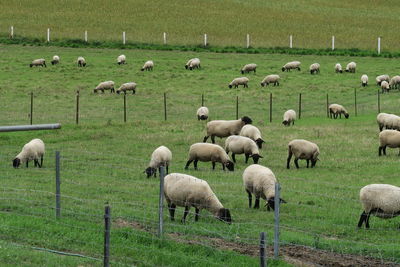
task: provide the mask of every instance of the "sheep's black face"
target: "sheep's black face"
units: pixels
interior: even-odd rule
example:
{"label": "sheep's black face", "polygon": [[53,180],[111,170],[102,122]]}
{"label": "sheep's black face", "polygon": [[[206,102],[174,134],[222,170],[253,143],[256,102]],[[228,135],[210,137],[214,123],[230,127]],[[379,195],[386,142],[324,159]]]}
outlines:
{"label": "sheep's black face", "polygon": [[244,74],[244,72],[245,71],[241,70],[241,74]]}
{"label": "sheep's black face", "polygon": [[232,88],[232,85],[228,85],[229,88]]}
{"label": "sheep's black face", "polygon": [[341,73],[343,73],[343,70],[338,71]]}
{"label": "sheep's black face", "polygon": [[86,63],[81,64],[83,65],[84,68],[86,65]]}
{"label": "sheep's black face", "polygon": [[150,167],[149,167],[145,170],[146,175],[147,173],[147,178],[151,177],[154,173],[155,171],[155,169]]}
{"label": "sheep's black face", "polygon": [[265,141],[260,138],[255,141],[259,149],[260,148],[261,150],[262,146],[262,143],[265,143]]}
{"label": "sheep's black face", "polygon": [[200,120],[207,120],[208,117],[204,115],[201,115],[200,118]]}
{"label": "sheep's black face", "polygon": [[345,114],[345,118],[348,119],[349,118],[349,114]]}
{"label": "sheep's black face", "polygon": [[288,121],[285,120],[281,123],[286,126],[287,124],[288,126]]}
{"label": "sheep's black face", "polygon": [[20,166],[21,162],[22,161],[18,158],[15,158],[13,161],[13,166],[14,168],[18,168]]}
{"label": "sheep's black face", "polygon": [[218,215],[218,219],[222,221],[227,222],[229,224],[231,224],[232,220],[229,209],[223,208],[219,210]]}
{"label": "sheep's black face", "polygon": [[317,159],[314,160],[313,158],[311,161],[311,166],[312,168],[315,167],[317,160]]}
{"label": "sheep's black face", "polygon": [[264,87],[264,83],[261,83],[261,87]]}
{"label": "sheep's black face", "polygon": [[262,157],[262,156],[258,154],[255,154],[251,156],[253,159],[254,164],[258,164],[259,159],[264,157]]}
{"label": "sheep's black face", "polygon": [[234,163],[232,161],[228,161],[226,164],[227,169],[230,171],[234,171]]}
{"label": "sheep's black face", "polygon": [[285,70],[284,66],[283,68],[282,66],[282,72],[286,71]]}
{"label": "sheep's black face", "polygon": [[34,64],[30,64],[30,67],[34,66],[32,65]]}
{"label": "sheep's black face", "polygon": [[274,198],[269,198],[266,204],[266,205],[269,211],[270,209],[274,210],[275,204]]}
{"label": "sheep's black face", "polygon": [[251,124],[252,123],[252,119],[247,116],[245,116],[240,119],[246,124]]}
{"label": "sheep's black face", "polygon": [[144,71],[144,68],[142,68],[141,71]]}

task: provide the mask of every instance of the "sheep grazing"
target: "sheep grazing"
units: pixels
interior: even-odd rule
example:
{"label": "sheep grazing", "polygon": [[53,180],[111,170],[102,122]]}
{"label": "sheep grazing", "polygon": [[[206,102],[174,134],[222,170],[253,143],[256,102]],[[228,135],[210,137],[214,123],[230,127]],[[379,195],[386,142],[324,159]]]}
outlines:
{"label": "sheep grazing", "polygon": [[392,114],[383,113],[379,113],[377,116],[377,121],[379,128],[380,132],[381,130],[382,132],[383,128],[396,130],[400,130],[400,117],[396,115]]}
{"label": "sheep grazing", "polygon": [[151,60],[147,61],[146,61],[141,69],[141,71],[150,71],[150,70],[152,71],[154,66],[154,62]]}
{"label": "sheep grazing", "polygon": [[250,124],[246,124],[248,125],[244,125],[240,131],[239,135],[247,137],[251,139],[256,142],[257,146],[261,149],[262,147],[262,143],[264,143],[266,142],[262,139],[260,130],[256,127]]}
{"label": "sheep grazing", "polygon": [[30,63],[30,67],[36,66],[34,67],[38,67],[37,66],[47,67],[46,64],[45,59],[41,58],[43,59],[37,59],[33,60],[31,64]]}
{"label": "sheep grazing", "polygon": [[166,172],[168,175],[168,171],[169,165],[172,159],[172,153],[168,148],[164,146],[161,146],[159,147],[153,151],[149,165],[149,166],[145,171],[146,175],[147,173],[147,178],[151,177],[153,174],[155,178],[156,176],[157,170],[158,168],[161,173],[161,168],[162,166],[166,167]]}
{"label": "sheep grazing", "polygon": [[342,67],[340,63],[337,63],[335,66],[335,72],[338,73],[342,73],[343,72]]}
{"label": "sheep grazing", "polygon": [[383,93],[388,92],[390,91],[390,87],[388,82],[386,81],[382,81],[380,84],[382,92]]}
{"label": "sheep grazing", "polygon": [[77,61],[78,67],[85,67],[86,66],[86,62],[84,58],[80,56],[81,57],[78,57]]}
{"label": "sheep grazing", "polygon": [[200,63],[200,59],[198,58],[195,58],[191,59],[186,63],[185,68],[191,70],[196,69],[194,68],[199,68],[201,67]]}
{"label": "sheep grazing", "polygon": [[229,157],[222,147],[218,145],[205,143],[197,143],[190,146],[189,153],[189,157],[185,167],[186,170],[193,161],[195,170],[197,170],[197,165],[198,161],[206,162],[211,161],[213,170],[215,170],[215,162],[220,162],[224,171],[226,166],[229,171],[234,171],[234,162],[230,161]]}
{"label": "sheep grazing", "polygon": [[98,84],[94,90],[94,93],[97,93],[98,91],[102,91],[103,94],[105,90],[110,90],[112,94],[113,93],[115,92],[114,86],[114,82],[112,81],[104,81],[106,82],[102,82]]}
{"label": "sheep grazing", "polygon": [[389,75],[385,74],[384,75],[380,75],[376,77],[376,79],[377,85],[381,85],[382,82],[385,81],[389,83],[390,79]]}
{"label": "sheep grazing", "polygon": [[260,158],[264,158],[260,155],[256,142],[251,139],[247,137],[237,135],[233,135],[228,137],[225,141],[225,149],[226,153],[232,152],[232,159],[235,164],[236,162],[235,155],[238,154],[245,154],[245,163],[249,163],[248,162],[249,157],[253,158],[253,163],[257,164]]}
{"label": "sheep grazing", "polygon": [[252,122],[251,118],[245,116],[240,119],[236,120],[215,120],[208,122],[206,127],[207,133],[208,134],[204,137],[203,142],[206,142],[209,137],[211,136],[212,143],[215,143],[215,138],[216,136],[221,138],[230,136],[231,135],[238,135],[240,132],[243,126],[247,124],[251,124]]}
{"label": "sheep grazing", "polygon": [[397,75],[393,77],[390,80],[389,85],[390,89],[400,89],[400,76]]}
{"label": "sheep grazing", "polygon": [[364,73],[361,77],[361,84],[364,88],[365,87],[368,85],[368,76],[365,74]]}
{"label": "sheep grazing", "polygon": [[290,124],[294,125],[294,121],[296,120],[296,112],[294,110],[290,109],[285,112],[283,116],[283,120],[282,124],[286,126],[290,126]]}
{"label": "sheep grazing", "polygon": [[53,65],[59,64],[60,62],[60,57],[58,55],[54,55],[52,60],[51,63]]}
{"label": "sheep grazing", "polygon": [[185,223],[189,210],[192,205],[195,209],[195,221],[198,221],[200,212],[202,209],[206,209],[214,215],[218,219],[229,224],[232,222],[230,211],[223,206],[209,185],[206,181],[189,175],[177,173],[168,174],[164,179],[164,194],[169,210],[171,221],[174,221],[175,210],[177,206],[185,207],[184,215],[180,222]]}
{"label": "sheep grazing", "polygon": [[254,71],[255,74],[256,72],[257,65],[253,63],[251,64],[247,64],[244,66],[243,67],[241,70],[241,74],[248,73],[252,71]]}
{"label": "sheep grazing", "polygon": [[332,104],[330,105],[329,106],[329,112],[330,118],[332,118],[332,114],[334,119],[338,119],[337,118],[339,115],[341,119],[341,117],[342,113],[345,117],[347,119],[349,118],[349,114],[345,108],[341,105],[337,104]]}
{"label": "sheep grazing", "polygon": [[125,64],[126,64],[126,57],[125,55],[121,55],[117,57],[117,63],[118,65]]}
{"label": "sheep grazing", "polygon": [[298,71],[302,70],[300,68],[301,62],[297,61],[291,61],[293,62],[289,62],[285,64],[282,68],[282,72],[287,71],[289,71],[293,69],[297,69]]}
{"label": "sheep grazing", "polygon": [[198,120],[207,120],[209,116],[209,112],[208,108],[203,106],[204,107],[200,107],[197,111],[197,116]]}
{"label": "sheep grazing", "polygon": [[134,82],[127,82],[129,83],[125,83],[120,86],[116,91],[117,94],[121,94],[119,93],[124,92],[126,94],[127,91],[132,91],[132,94],[135,94],[136,92],[136,88],[137,84]]}
{"label": "sheep grazing", "polygon": [[[260,197],[266,201],[267,210],[270,211],[270,209],[274,210],[275,202],[275,184],[277,183],[277,179],[273,173],[269,168],[256,164],[252,164],[245,169],[242,176],[244,184],[245,190],[248,194],[249,206],[250,209],[252,205],[252,194],[254,194],[256,199],[255,200],[254,209],[259,209],[260,205]],[[283,199],[279,199],[281,203],[287,203]]]}
{"label": "sheep grazing", "polygon": [[248,88],[248,84],[249,80],[247,77],[239,77],[241,78],[236,78],[230,83],[229,83],[228,87],[230,88],[235,87],[233,88],[238,88],[239,85],[243,85],[244,88]]}
{"label": "sheep grazing", "polygon": [[392,185],[386,184],[370,184],[360,189],[360,200],[364,209],[361,215],[359,220],[358,227],[361,228],[364,222],[367,229],[370,228],[369,221],[371,215],[375,216],[379,218],[386,219],[392,218],[400,215],[400,187]]}
{"label": "sheep grazing", "polygon": [[[24,145],[21,152],[14,158],[13,163],[13,167],[17,169],[20,165],[20,164],[25,162],[26,164],[27,169],[28,167],[28,162],[31,160],[35,161],[34,162],[34,166],[37,167],[41,168],[43,164],[43,158],[45,151],[45,147],[44,142],[40,139],[33,139],[28,143]],[[40,162],[39,164],[39,160],[40,158]]]}
{"label": "sheep grazing", "polygon": [[310,74],[319,74],[320,72],[320,64],[318,63],[314,63],[312,64],[311,64],[309,68],[310,72]]}
{"label": "sheep grazing", "polygon": [[298,160],[301,159],[305,159],[307,162],[307,168],[309,168],[309,162],[311,159],[311,168],[315,167],[320,152],[318,147],[316,144],[306,140],[300,139],[296,139],[289,142],[288,147],[287,169],[290,169],[290,162],[293,154],[295,158],[294,161],[295,164],[297,169],[299,169]]}
{"label": "sheep grazing", "polygon": [[[400,136],[400,132],[396,130],[384,130],[380,132],[379,137],[379,143],[380,141],[379,150],[379,156],[381,156],[383,151],[383,155],[386,155],[386,147],[395,148],[400,148]],[[400,155],[400,149],[399,150],[399,157]]]}
{"label": "sheep grazing", "polygon": [[356,71],[356,64],[355,62],[352,62],[348,63],[345,70],[346,72],[355,73]]}
{"label": "sheep grazing", "polygon": [[271,83],[273,83],[275,87],[276,85],[280,86],[279,85],[280,76],[275,74],[271,74],[273,75],[268,75],[262,80],[261,85],[262,87],[267,86]]}

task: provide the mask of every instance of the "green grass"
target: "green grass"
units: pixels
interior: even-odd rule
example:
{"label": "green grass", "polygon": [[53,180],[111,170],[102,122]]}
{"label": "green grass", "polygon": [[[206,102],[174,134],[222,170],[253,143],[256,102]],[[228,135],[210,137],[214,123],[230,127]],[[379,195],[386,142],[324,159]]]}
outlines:
{"label": "green grass", "polygon": [[[160,145],[167,145],[173,152],[172,172],[183,172],[189,146],[203,139],[205,123],[196,121],[195,113],[201,102],[201,94],[205,95],[205,105],[210,109],[211,119],[235,119],[235,96],[239,96],[239,116],[248,115],[261,130],[267,143],[261,154],[265,157],[259,162],[273,170],[282,185],[282,196],[288,203],[281,207],[281,236],[283,244],[298,244],[344,253],[366,255],[400,262],[400,255],[396,239],[398,219],[386,220],[371,218],[371,230],[355,229],[362,210],[358,198],[359,188],[370,183],[397,183],[397,151],[389,150],[388,156],[379,159],[376,121],[378,88],[374,84],[375,75],[387,73],[393,77],[400,69],[395,59],[364,57],[355,59],[358,65],[357,74],[335,74],[333,68],[336,62],[347,63],[355,58],[347,57],[264,54],[260,55],[101,49],[15,46],[0,47],[0,94],[1,102],[0,125],[29,124],[30,92],[34,93],[33,123],[62,122],[62,130],[51,131],[2,133],[0,137],[2,148],[0,166],[2,177],[0,235],[18,263],[24,264],[26,259],[12,243],[58,250],[101,258],[103,211],[105,202],[111,203],[113,222],[111,260],[120,264],[183,266],[189,262],[196,266],[216,265],[237,266],[257,264],[257,259],[227,250],[214,249],[213,239],[257,246],[259,233],[265,231],[271,246],[273,231],[273,214],[262,210],[248,209],[241,176],[246,167],[240,155],[234,172],[211,171],[211,163],[199,163],[199,172],[191,168],[186,173],[207,180],[225,207],[230,208],[235,223],[227,225],[214,219],[206,210],[198,223],[191,213],[185,225],[168,221],[167,210],[164,215],[166,238],[162,245],[155,235],[157,229],[158,179],[146,179],[143,173],[153,150]],[[300,169],[286,169],[287,143],[294,138],[303,138],[317,143],[322,151],[316,169],[306,169],[303,161]],[[47,152],[43,169],[26,168],[12,169],[11,160],[31,138],[41,138],[45,143]],[[130,81],[138,82],[137,95],[127,95],[127,123],[123,124],[123,95],[93,94],[93,88],[103,80],[114,80],[117,85]],[[57,149],[61,151],[62,220],[54,220],[54,153]],[[258,64],[257,74],[246,74],[250,78],[249,89],[228,89],[227,85],[233,78],[241,76],[239,68],[250,61]],[[331,101],[344,105],[350,111],[350,120],[330,120],[326,118],[326,93]],[[282,127],[281,120],[283,112],[290,108],[297,109],[299,92],[303,98],[302,117],[293,127]],[[397,113],[400,100],[398,91],[381,96],[381,111]],[[28,68],[31,59],[43,57],[49,60],[55,53],[61,57],[61,65],[44,68]],[[32,265],[63,265],[61,255],[41,260],[41,252],[34,251]],[[261,88],[259,84],[264,75],[278,73],[282,78],[280,87]],[[281,73],[280,67],[289,60],[301,60],[302,72]],[[184,70],[187,59],[195,56],[201,59],[202,69],[194,71]],[[80,124],[75,126],[75,94],[80,89]],[[141,65],[148,59],[155,60],[154,72],[139,72]],[[310,76],[308,66],[315,62],[321,63],[321,74]],[[119,225],[116,218],[128,223],[140,223],[147,231]],[[81,54],[88,62],[87,68],[77,69],[75,61]],[[371,84],[366,88],[360,87],[360,75],[367,72]],[[126,53],[128,65],[117,66],[116,56]],[[269,123],[269,93],[273,93],[273,122]],[[68,260],[73,264],[99,264],[90,260],[77,258]],[[164,121],[163,92],[167,92],[168,120]],[[354,89],[357,89],[358,117],[354,113]],[[181,218],[184,209],[178,208],[176,217]],[[186,242],[198,242],[194,249]],[[178,235],[180,243],[173,239]],[[224,140],[217,139],[222,146]]]}

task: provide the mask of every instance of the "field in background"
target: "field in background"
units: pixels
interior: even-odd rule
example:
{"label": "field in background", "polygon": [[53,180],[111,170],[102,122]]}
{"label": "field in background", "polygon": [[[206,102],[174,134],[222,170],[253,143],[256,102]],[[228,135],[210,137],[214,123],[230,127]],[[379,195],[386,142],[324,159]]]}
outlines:
{"label": "field in background", "polygon": [[[357,74],[335,74],[333,68],[336,62],[346,63],[354,59],[349,57],[260,55],[166,52],[131,50],[72,49],[47,47],[0,46],[0,125],[29,124],[30,92],[34,93],[33,123],[62,122],[63,129],[55,131],[4,133],[0,135],[2,146],[0,168],[3,172],[0,235],[7,245],[7,252],[23,249],[12,244],[62,250],[101,259],[102,243],[103,206],[107,201],[112,207],[113,224],[111,259],[117,264],[185,266],[189,262],[195,266],[256,265],[258,259],[224,249],[214,249],[219,240],[256,247],[260,231],[266,231],[270,247],[273,234],[273,215],[264,208],[257,210],[247,209],[247,197],[243,189],[241,175],[246,166],[243,157],[237,156],[238,162],[234,172],[211,171],[211,163],[199,163],[199,171],[183,169],[190,144],[201,141],[204,135],[204,122],[198,122],[195,113],[201,102],[201,94],[205,95],[205,105],[209,107],[212,119],[235,119],[235,97],[239,95],[239,116],[248,115],[261,130],[267,142],[261,153],[264,157],[260,163],[272,169],[282,185],[282,196],[288,203],[281,207],[281,246],[296,245],[391,260],[400,262],[399,248],[394,235],[398,233],[398,220],[380,220],[372,217],[370,231],[355,229],[362,209],[358,197],[359,188],[370,183],[397,184],[397,151],[390,150],[387,157],[378,158],[378,128],[375,121],[377,110],[377,89],[374,83],[375,75],[386,73],[392,76],[400,73],[400,68],[395,60],[379,58],[357,58]],[[223,204],[231,210],[234,221],[230,226],[214,220],[206,210],[198,223],[190,213],[187,225],[169,222],[166,210],[164,214],[166,239],[162,245],[154,234],[157,228],[158,179],[146,179],[143,173],[153,149],[160,145],[167,145],[174,152],[171,171],[188,173],[207,180]],[[303,161],[300,170],[286,170],[287,143],[294,138],[303,138],[316,142],[322,152],[316,169],[306,169]],[[36,136],[46,143],[47,152],[43,169],[12,169],[11,161],[25,143]],[[114,80],[117,85],[130,81],[138,82],[137,95],[127,95],[127,123],[123,124],[123,95],[94,94],[92,89],[103,80]],[[62,220],[54,220],[54,150],[60,150],[62,155]],[[242,65],[251,62],[258,63],[257,73],[245,74],[250,78],[249,89],[228,89],[227,85],[233,78],[243,76],[238,72]],[[331,101],[342,104],[350,111],[350,120],[330,120],[326,118],[326,93]],[[281,126],[282,113],[289,108],[298,109],[298,93],[303,97],[302,119],[289,128]],[[381,97],[381,111],[398,113],[399,93],[395,91]],[[61,65],[30,69],[28,65],[32,59],[44,57],[49,61],[55,53],[61,57]],[[280,87],[261,88],[259,84],[264,75],[278,73],[282,78]],[[301,72],[281,73],[280,67],[289,60],[300,60],[303,64]],[[201,58],[202,70],[185,71],[186,60],[195,56]],[[80,124],[75,126],[75,95],[80,89]],[[148,59],[155,60],[154,72],[139,72],[141,65]],[[310,76],[308,66],[315,61],[321,64],[321,75]],[[84,56],[89,64],[86,69],[78,69],[74,63],[78,56]],[[9,262],[30,263],[22,254],[16,253],[15,258],[8,257]],[[360,86],[361,73],[369,74],[370,84],[366,89]],[[116,56],[126,53],[128,65],[117,66]],[[273,94],[273,121],[269,123],[269,93]],[[168,121],[164,121],[163,92],[167,94]],[[94,260],[73,258],[73,263],[96,265]],[[354,89],[357,89],[358,116],[354,116]],[[42,260],[33,253],[31,265]],[[184,210],[178,207],[176,215],[179,220]],[[58,264],[60,258],[46,259]],[[198,244],[192,249],[189,244]]]}
{"label": "field in background", "polygon": [[316,0],[310,1],[300,0],[294,2],[290,0],[276,1],[237,1],[233,0],[213,1],[165,1],[121,0],[110,2],[102,0],[86,2],[74,0],[61,3],[47,0],[32,4],[32,1],[23,0],[19,1],[3,1],[0,16],[1,25],[0,34],[8,35],[10,26],[14,26],[16,36],[21,36],[45,39],[47,27],[51,29],[51,39],[84,39],[84,30],[88,30],[88,39],[101,41],[122,40],[122,32],[126,31],[128,42],[161,44],[163,32],[168,32],[168,44],[193,45],[203,43],[203,34],[207,33],[210,46],[246,46],[246,34],[250,34],[252,47],[289,47],[289,35],[293,35],[293,46],[297,48],[314,48],[318,49],[331,48],[331,35],[336,36],[336,48],[348,49],[353,48],[376,50],[378,36],[382,37],[382,50],[387,51],[398,51],[400,47],[397,37],[397,28],[400,19],[396,7],[397,1],[336,1]]}

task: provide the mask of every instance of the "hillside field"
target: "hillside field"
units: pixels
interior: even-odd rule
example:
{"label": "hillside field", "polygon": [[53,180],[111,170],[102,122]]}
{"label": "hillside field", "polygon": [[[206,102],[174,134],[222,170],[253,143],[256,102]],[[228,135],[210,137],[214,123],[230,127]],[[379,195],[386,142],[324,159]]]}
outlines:
{"label": "hillside field", "polygon": [[[236,119],[236,97],[239,101],[239,117],[247,115],[262,132],[266,144],[262,147],[260,164],[267,166],[274,172],[282,187],[281,196],[288,202],[281,206],[281,246],[309,247],[339,253],[360,255],[400,263],[400,250],[397,240],[399,219],[382,220],[372,216],[370,230],[356,228],[362,209],[359,200],[359,189],[370,183],[385,183],[398,185],[398,151],[390,148],[386,157],[378,157],[377,95],[376,76],[381,74],[398,75],[400,67],[396,59],[357,57],[228,54],[44,47],[0,45],[0,125],[29,124],[30,95],[33,91],[33,124],[62,122],[61,130],[0,133],[0,167],[2,175],[0,215],[0,257],[5,265],[56,266],[96,266],[101,263],[103,247],[104,204],[109,203],[112,208],[111,259],[113,265],[172,266],[256,266],[259,259],[249,252],[242,253],[216,244],[221,241],[257,249],[260,231],[267,232],[268,247],[272,246],[274,215],[263,207],[259,210],[249,209],[247,195],[243,188],[242,173],[246,166],[244,156],[238,155],[234,172],[223,172],[220,165],[212,172],[210,163],[199,162],[199,170],[184,170],[189,145],[202,141],[205,134],[205,122],[197,121],[196,111],[204,94],[204,103],[210,110],[210,119]],[[170,172],[183,172],[207,180],[224,206],[230,209],[234,222],[229,225],[216,220],[204,209],[198,222],[194,222],[194,214],[190,213],[186,224],[179,223],[184,208],[177,208],[175,222],[169,221],[168,210],[164,210],[164,240],[157,239],[159,179],[147,179],[144,173],[153,150],[160,145],[168,146],[174,154]],[[308,170],[300,160],[300,169],[286,169],[287,143],[296,137],[318,143],[321,153],[316,168]],[[41,138],[46,144],[44,168],[12,168],[12,160],[26,142],[34,138]],[[113,80],[117,85],[134,80],[139,85],[135,95],[127,94],[127,124],[123,120],[123,94],[94,94],[93,89],[100,81]],[[61,152],[61,219],[55,219],[55,150]],[[228,89],[228,84],[233,78],[244,76],[238,71],[245,63],[258,63],[257,73],[244,74],[250,79],[249,88]],[[400,93],[396,90],[380,96],[380,111],[399,114]],[[326,97],[328,93],[329,103],[343,104],[351,114],[349,119],[330,120],[326,116]],[[302,114],[293,127],[284,127],[281,122],[284,111],[298,108],[298,93],[302,93]],[[344,66],[353,59],[357,64],[357,73],[335,74],[333,68],[338,61]],[[32,247],[43,248],[85,255],[96,259],[59,256],[31,249]],[[263,76],[274,73],[281,75],[281,86],[260,87]],[[282,64],[296,59],[302,62],[302,71],[281,72]],[[184,65],[191,57],[200,57],[202,69],[193,71],[185,70]],[[48,63],[47,68],[28,68],[31,60],[44,57]],[[151,58],[155,63],[154,72],[140,72],[141,65]],[[80,106],[79,125],[75,124],[76,90],[80,90]],[[311,76],[307,67],[315,62],[321,63],[321,74]],[[84,56],[88,64],[86,68],[78,68],[75,63],[77,56]],[[371,84],[365,88],[360,87],[360,75],[367,73]],[[122,53],[127,56],[127,65],[118,66],[115,59]],[[61,56],[61,64],[52,67],[49,62],[54,54]],[[164,120],[163,94],[167,95],[167,121]],[[272,92],[272,123],[269,116],[269,101]],[[287,266],[283,261],[269,261],[271,265]],[[354,97],[355,89],[357,96],[357,117],[355,113]],[[225,141],[217,138],[217,143],[223,146]]]}

